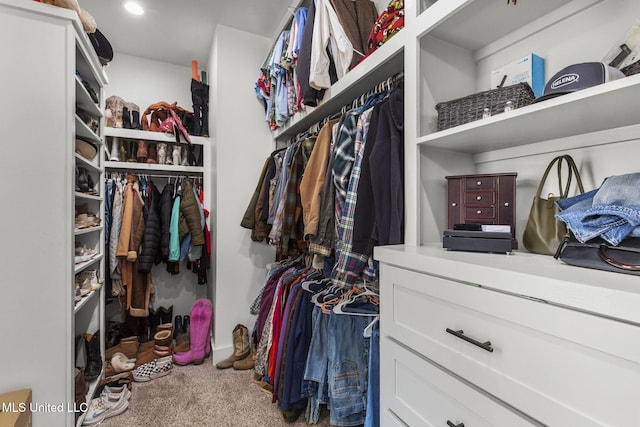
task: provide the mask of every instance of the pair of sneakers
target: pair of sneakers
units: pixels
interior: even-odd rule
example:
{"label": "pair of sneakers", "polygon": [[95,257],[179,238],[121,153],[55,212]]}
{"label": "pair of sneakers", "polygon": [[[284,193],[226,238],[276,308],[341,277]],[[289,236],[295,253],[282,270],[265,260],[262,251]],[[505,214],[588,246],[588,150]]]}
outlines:
{"label": "pair of sneakers", "polygon": [[116,387],[105,386],[99,397],[93,399],[89,405],[86,415],[83,422],[83,426],[94,425],[101,423],[106,419],[123,413],[128,408],[131,395],[130,391],[126,385]]}
{"label": "pair of sneakers", "polygon": [[172,355],[157,358],[136,368],[133,372],[134,381],[139,382],[147,382],[152,380],[170,374],[172,367]]}

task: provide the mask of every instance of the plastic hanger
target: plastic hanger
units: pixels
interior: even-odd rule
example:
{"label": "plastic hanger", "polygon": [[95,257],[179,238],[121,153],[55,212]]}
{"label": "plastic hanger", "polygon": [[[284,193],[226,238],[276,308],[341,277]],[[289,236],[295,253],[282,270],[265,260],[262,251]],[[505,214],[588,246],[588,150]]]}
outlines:
{"label": "plastic hanger", "polygon": [[363,337],[368,338],[370,338],[374,329],[374,328],[379,321],[379,316],[377,316],[366,326],[363,332]]}
{"label": "plastic hanger", "polygon": [[377,311],[375,312],[364,313],[348,312],[344,311],[343,308],[355,302],[360,302],[369,303],[374,306],[379,306],[379,293],[368,288],[366,282],[364,282],[361,288],[354,286],[349,293],[345,294],[341,301],[336,304],[333,308],[333,311],[337,314],[341,314],[361,316],[365,316],[378,315]]}

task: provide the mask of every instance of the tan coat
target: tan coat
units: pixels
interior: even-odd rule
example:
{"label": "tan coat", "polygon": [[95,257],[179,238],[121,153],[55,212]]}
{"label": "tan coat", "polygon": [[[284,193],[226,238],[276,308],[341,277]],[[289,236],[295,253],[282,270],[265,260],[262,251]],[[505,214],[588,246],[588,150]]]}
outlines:
{"label": "tan coat", "polygon": [[139,187],[136,178],[132,176],[128,176],[126,185],[124,191],[122,222],[116,253],[116,257],[126,257],[127,261],[134,262],[137,258],[137,254],[141,243],[144,230],[144,222],[143,209],[144,203],[139,192]]}
{"label": "tan coat", "polygon": [[316,235],[318,228],[321,204],[321,199],[320,195],[324,184],[326,171],[328,166],[330,147],[332,136],[332,128],[340,119],[333,119],[323,126],[319,133],[302,178],[300,184],[300,195],[303,212],[304,232],[305,241],[309,235]]}
{"label": "tan coat", "polygon": [[153,291],[150,274],[138,273],[137,259],[144,231],[143,201],[139,191],[139,186],[137,180],[134,176],[128,176],[124,192],[122,223],[116,254],[120,259],[122,278],[122,284],[127,290],[127,308],[131,316],[138,317],[147,317],[150,295]]}

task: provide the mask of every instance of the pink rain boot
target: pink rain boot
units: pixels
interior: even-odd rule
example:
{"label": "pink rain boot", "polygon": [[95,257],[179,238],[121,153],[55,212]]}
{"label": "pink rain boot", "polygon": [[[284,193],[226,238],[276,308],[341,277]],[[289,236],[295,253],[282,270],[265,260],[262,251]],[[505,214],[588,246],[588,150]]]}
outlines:
{"label": "pink rain boot", "polygon": [[177,365],[198,364],[203,363],[204,359],[211,350],[210,343],[211,331],[212,303],[206,299],[199,299],[193,304],[190,314],[190,351],[173,354],[173,360]]}

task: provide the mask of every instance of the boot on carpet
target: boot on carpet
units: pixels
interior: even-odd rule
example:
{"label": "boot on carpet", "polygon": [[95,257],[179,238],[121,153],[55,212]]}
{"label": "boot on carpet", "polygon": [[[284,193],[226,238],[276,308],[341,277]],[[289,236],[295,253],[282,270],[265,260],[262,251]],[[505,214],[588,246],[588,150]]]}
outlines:
{"label": "boot on carpet", "polygon": [[244,359],[249,356],[250,352],[249,341],[249,336],[248,329],[239,323],[234,329],[233,334],[233,342],[234,350],[231,356],[215,365],[219,369],[224,369],[231,368],[235,362]]}
{"label": "boot on carpet", "polygon": [[211,336],[211,323],[213,308],[211,301],[204,299],[199,299],[193,305],[190,312],[190,327],[189,331],[190,341],[190,347],[188,351],[174,354],[173,359],[177,365],[197,364],[201,364],[211,351],[211,346],[210,342]]}

